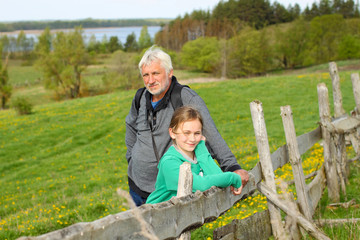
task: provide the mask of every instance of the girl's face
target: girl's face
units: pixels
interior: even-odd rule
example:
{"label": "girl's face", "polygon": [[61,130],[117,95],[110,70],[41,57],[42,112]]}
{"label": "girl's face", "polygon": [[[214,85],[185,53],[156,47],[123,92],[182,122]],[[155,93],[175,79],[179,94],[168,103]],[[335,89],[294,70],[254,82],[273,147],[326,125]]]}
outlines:
{"label": "girl's face", "polygon": [[186,121],[180,124],[179,125],[177,129],[175,129],[169,128],[169,132],[170,136],[175,142],[178,148],[182,151],[188,156],[192,159],[194,158],[194,150],[202,138],[202,126],[201,122],[197,119],[194,120]]}

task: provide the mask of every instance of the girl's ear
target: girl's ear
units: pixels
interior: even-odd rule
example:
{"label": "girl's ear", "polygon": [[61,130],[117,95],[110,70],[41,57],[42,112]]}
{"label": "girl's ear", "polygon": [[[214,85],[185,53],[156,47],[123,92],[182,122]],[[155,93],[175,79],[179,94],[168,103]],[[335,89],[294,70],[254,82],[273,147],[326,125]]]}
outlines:
{"label": "girl's ear", "polygon": [[169,128],[169,134],[171,138],[171,139],[175,139],[176,138],[176,134],[174,133],[172,128]]}

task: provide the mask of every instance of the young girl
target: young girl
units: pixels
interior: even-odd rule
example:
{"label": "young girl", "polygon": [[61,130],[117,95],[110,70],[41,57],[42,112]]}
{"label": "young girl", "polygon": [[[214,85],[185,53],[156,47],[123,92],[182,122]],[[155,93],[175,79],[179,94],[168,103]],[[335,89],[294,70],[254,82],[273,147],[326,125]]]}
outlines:
{"label": "young girl", "polygon": [[157,203],[166,201],[177,195],[177,191],[180,165],[186,161],[191,163],[191,169],[193,176],[193,192],[198,190],[205,191],[213,186],[222,187],[232,186],[236,188],[241,188],[241,178],[238,174],[231,172],[223,172],[217,164],[213,160],[205,145],[205,138],[202,134],[203,121],[199,112],[195,109],[188,106],[184,106],[175,111],[171,120],[169,128],[169,134],[173,141],[173,144],[167,151],[161,159],[158,166],[159,171],[157,176],[157,180],[155,186],[155,191],[148,196],[146,203]]}

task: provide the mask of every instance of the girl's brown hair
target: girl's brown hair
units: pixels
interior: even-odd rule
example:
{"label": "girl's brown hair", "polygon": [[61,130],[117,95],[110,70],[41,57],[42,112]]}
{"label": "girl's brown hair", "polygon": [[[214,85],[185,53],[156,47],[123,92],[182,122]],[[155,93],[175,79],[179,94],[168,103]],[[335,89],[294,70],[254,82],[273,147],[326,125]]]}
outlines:
{"label": "girl's brown hair", "polygon": [[171,128],[174,130],[176,130],[179,126],[180,124],[184,122],[198,119],[203,127],[203,120],[199,111],[192,107],[188,106],[184,106],[175,110],[175,111],[172,117],[169,128]]}

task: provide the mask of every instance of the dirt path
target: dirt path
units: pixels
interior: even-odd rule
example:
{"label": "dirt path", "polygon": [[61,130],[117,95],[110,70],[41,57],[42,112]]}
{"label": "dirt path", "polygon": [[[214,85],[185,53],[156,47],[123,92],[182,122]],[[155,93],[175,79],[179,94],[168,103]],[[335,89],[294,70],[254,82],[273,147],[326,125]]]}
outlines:
{"label": "dirt path", "polygon": [[226,79],[216,78],[192,78],[194,79],[179,80],[179,84],[180,83],[184,85],[190,84],[192,83],[196,83],[213,82],[217,82],[225,80]]}

